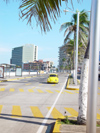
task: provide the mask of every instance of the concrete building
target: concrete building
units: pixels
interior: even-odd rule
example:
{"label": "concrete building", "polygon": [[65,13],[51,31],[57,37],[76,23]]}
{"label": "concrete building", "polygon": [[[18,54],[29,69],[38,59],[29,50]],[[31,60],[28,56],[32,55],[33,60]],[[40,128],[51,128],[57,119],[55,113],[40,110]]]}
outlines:
{"label": "concrete building", "polygon": [[15,64],[19,66],[23,66],[23,63],[34,62],[32,61],[38,60],[38,46],[36,46],[32,44],[26,44],[26,45],[19,47],[17,47],[13,48],[12,53],[11,64]]}
{"label": "concrete building", "polygon": [[[60,70],[61,66],[64,67],[66,67],[68,65],[68,61],[67,61],[69,58],[66,53],[66,51],[64,45],[60,47],[59,48],[59,65],[58,66]],[[62,60],[65,59],[65,61]]]}
{"label": "concrete building", "polygon": [[53,64],[54,63],[49,61],[37,60],[39,61],[35,61],[26,63],[23,64],[23,69],[27,70],[31,69],[29,70],[43,70],[47,72],[49,72]]}

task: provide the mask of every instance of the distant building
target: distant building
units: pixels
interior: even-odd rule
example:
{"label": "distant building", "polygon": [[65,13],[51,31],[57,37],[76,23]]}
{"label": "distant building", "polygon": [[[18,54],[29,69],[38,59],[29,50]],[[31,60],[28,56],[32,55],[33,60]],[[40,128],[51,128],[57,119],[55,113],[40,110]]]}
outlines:
{"label": "distant building", "polygon": [[[66,67],[67,64],[68,66],[68,62],[67,61],[69,58],[66,53],[66,51],[64,45],[60,47],[59,48],[59,68],[60,70],[61,66]],[[65,61],[62,60],[65,59]]]}
{"label": "distant building", "polygon": [[11,64],[15,64],[19,66],[23,66],[23,63],[34,62],[32,61],[38,60],[38,46],[36,46],[32,44],[26,44],[26,45],[19,47],[17,47],[13,48],[12,53]]}
{"label": "distant building", "polygon": [[53,64],[54,63],[49,61],[37,60],[39,61],[35,61],[26,63],[23,64],[23,69],[30,70],[28,69],[35,70],[44,70],[48,72],[48,70],[49,72]]}

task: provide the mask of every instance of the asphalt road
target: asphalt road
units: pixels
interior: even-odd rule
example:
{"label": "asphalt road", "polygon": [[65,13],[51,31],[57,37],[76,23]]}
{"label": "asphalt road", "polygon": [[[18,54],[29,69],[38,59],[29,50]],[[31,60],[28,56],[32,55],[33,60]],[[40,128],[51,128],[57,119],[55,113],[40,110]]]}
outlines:
{"label": "asphalt road", "polygon": [[[77,117],[78,113],[78,91],[73,91],[67,90],[63,87],[67,79],[67,75],[65,74],[59,74],[59,83],[57,84],[47,84],[47,79],[48,75],[36,76],[31,77],[27,77],[24,79],[22,79],[14,81],[12,80],[8,82],[4,82],[0,83],[0,133],[46,133],[50,133],[51,126],[54,121],[58,118],[63,118],[65,114],[66,110],[68,116],[72,116]],[[100,120],[100,89],[98,89],[98,104],[97,109],[98,113],[98,117]]]}

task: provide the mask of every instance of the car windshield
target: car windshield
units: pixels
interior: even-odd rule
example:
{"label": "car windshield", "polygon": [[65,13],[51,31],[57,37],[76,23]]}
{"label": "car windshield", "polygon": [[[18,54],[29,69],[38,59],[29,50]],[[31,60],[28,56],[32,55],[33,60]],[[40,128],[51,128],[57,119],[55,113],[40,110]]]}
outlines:
{"label": "car windshield", "polygon": [[57,77],[57,75],[51,75],[48,77]]}

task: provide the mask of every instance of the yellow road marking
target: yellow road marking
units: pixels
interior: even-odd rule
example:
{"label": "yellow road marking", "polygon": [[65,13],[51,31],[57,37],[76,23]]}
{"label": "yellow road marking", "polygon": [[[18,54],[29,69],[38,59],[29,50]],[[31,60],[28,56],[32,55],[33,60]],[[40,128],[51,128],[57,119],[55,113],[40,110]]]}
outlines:
{"label": "yellow road marking", "polygon": [[5,91],[5,88],[0,88],[0,91]]}
{"label": "yellow road marking", "polygon": [[24,90],[23,89],[19,89],[20,92],[24,92]]}
{"label": "yellow road marking", "polygon": [[43,117],[42,113],[41,112],[38,107],[34,106],[30,106],[32,113],[34,117]]}
{"label": "yellow road marking", "polygon": [[26,85],[30,85],[32,83],[27,83],[29,84],[24,84]]}
{"label": "yellow road marking", "polygon": [[36,90],[40,93],[43,93],[43,91],[39,89]]}
{"label": "yellow road marking", "polygon": [[44,84],[40,84],[38,85],[42,85]]}
{"label": "yellow road marking", "polygon": [[[55,108],[54,107],[51,113],[51,114],[54,119],[61,118],[66,118]],[[51,107],[47,107],[48,109],[49,111]]]}
{"label": "yellow road marking", "polygon": [[80,92],[76,90],[73,92],[78,93]]}
{"label": "yellow road marking", "polygon": [[32,78],[30,77],[24,77],[27,78]]}
{"label": "yellow road marking", "polygon": [[21,117],[22,115],[21,111],[20,106],[15,106],[14,104],[12,111],[12,117]]}
{"label": "yellow road marking", "polygon": [[9,92],[10,90],[10,92],[14,92],[14,88],[10,88]]}
{"label": "yellow road marking", "polygon": [[55,84],[51,85],[54,86],[55,86]]}
{"label": "yellow road marking", "polygon": [[65,106],[65,109],[72,115],[70,116],[77,117],[78,116],[78,112],[72,108],[66,108]]}
{"label": "yellow road marking", "polygon": [[19,80],[17,78],[15,79],[9,79],[6,81],[10,81]]}
{"label": "yellow road marking", "polygon": [[59,93],[61,92],[58,90],[54,90]]}
{"label": "yellow road marking", "polygon": [[97,88],[100,89],[100,87]]}
{"label": "yellow road marking", "polygon": [[0,115],[2,110],[3,105],[0,105]]}
{"label": "yellow road marking", "polygon": [[74,94],[72,92],[65,90],[65,92],[66,92],[70,94]]}
{"label": "yellow road marking", "polygon": [[97,94],[100,95],[100,93]]}
{"label": "yellow road marking", "polygon": [[28,89],[29,92],[35,92],[31,89]]}
{"label": "yellow road marking", "polygon": [[45,90],[49,93],[53,93],[53,92],[49,90]]}

